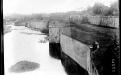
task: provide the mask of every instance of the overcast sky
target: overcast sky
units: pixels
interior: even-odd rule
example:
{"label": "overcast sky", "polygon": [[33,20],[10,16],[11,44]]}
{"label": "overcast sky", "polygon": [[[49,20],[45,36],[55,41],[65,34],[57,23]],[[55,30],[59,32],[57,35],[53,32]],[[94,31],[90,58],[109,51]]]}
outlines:
{"label": "overcast sky", "polygon": [[20,14],[25,14],[40,13],[47,13],[60,12],[75,11],[79,11],[84,9],[88,7],[89,6],[94,6],[92,5],[96,2],[104,3],[102,4],[109,6],[110,4],[111,3],[115,1],[118,1],[116,0],[3,0],[3,14],[6,15],[15,14],[13,13]]}

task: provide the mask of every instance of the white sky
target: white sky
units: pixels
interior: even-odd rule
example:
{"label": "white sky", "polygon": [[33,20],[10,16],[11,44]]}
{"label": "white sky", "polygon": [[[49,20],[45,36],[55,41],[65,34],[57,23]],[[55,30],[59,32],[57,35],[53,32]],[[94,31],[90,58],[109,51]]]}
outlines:
{"label": "white sky", "polygon": [[88,7],[88,6],[92,6],[95,2],[98,2],[103,3],[103,4],[108,6],[111,3],[115,1],[118,1],[116,0],[3,0],[3,13],[4,15],[8,15],[16,13],[17,14],[25,14],[40,13],[46,13],[61,12],[74,11],[78,10],[76,11],[80,10],[79,11],[84,9]]}

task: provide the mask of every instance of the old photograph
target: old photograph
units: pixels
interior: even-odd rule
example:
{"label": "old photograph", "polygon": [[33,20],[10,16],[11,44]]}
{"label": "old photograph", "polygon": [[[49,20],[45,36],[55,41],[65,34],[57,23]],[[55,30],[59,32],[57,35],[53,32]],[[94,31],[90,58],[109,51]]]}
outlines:
{"label": "old photograph", "polygon": [[4,64],[4,75],[120,75],[120,37],[119,33],[120,29],[119,22],[119,0],[3,0],[3,42]]}

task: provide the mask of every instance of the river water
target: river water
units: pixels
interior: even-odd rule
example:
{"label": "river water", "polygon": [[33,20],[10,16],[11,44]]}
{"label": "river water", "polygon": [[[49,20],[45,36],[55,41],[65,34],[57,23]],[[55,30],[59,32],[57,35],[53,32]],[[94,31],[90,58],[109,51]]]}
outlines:
{"label": "river water", "polygon": [[[5,75],[67,75],[66,72],[65,72],[60,60],[55,59],[49,56],[49,43],[47,40],[45,43],[41,43],[38,41],[43,40],[45,40],[43,39],[47,36],[45,35],[40,35],[43,33],[36,31],[30,30],[30,29],[23,26],[17,26],[11,25],[11,29],[12,31],[8,33],[7,32],[4,36],[4,61],[5,71]],[[33,71],[31,71],[20,73],[14,73],[9,71],[9,68],[13,65],[20,61],[21,61],[24,60],[35,62],[40,64],[40,67],[37,69]]]}

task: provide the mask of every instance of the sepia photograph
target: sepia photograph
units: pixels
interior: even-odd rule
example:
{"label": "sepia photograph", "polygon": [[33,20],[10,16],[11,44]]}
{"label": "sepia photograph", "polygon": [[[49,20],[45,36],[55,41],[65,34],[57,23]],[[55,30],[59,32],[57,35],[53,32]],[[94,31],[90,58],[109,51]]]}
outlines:
{"label": "sepia photograph", "polygon": [[3,8],[2,6],[3,12],[3,44],[3,50],[2,48],[3,56],[3,64],[4,69],[1,71],[4,71],[4,75],[120,75],[120,39],[119,12],[119,0],[3,0]]}

